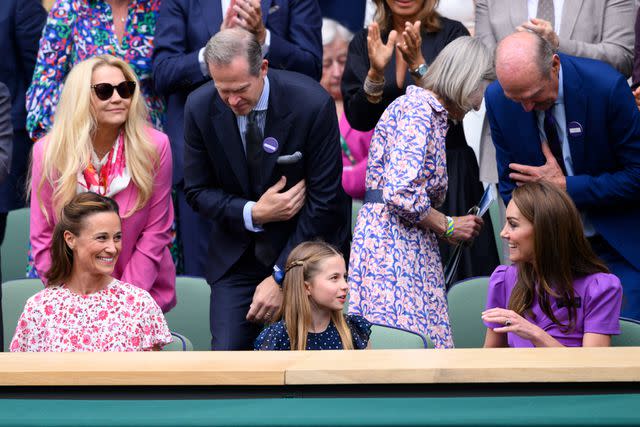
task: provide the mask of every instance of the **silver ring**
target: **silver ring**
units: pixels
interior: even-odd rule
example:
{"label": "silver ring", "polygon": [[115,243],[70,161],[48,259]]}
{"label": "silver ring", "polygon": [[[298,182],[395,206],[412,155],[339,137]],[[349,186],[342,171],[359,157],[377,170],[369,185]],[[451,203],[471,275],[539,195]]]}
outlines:
{"label": "silver ring", "polygon": [[268,312],[265,314],[265,318],[268,319],[272,316],[272,312]]}
{"label": "silver ring", "polygon": [[510,319],[506,319],[504,323],[505,326],[510,326],[511,324],[511,323]]}

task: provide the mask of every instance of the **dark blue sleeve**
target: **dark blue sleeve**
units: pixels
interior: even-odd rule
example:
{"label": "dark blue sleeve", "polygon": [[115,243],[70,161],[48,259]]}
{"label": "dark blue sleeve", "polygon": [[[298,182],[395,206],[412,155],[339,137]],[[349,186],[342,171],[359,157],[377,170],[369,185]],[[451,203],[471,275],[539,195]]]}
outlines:
{"label": "dark blue sleeve", "polygon": [[598,208],[635,203],[640,199],[640,112],[636,106],[634,98],[624,77],[617,73],[618,77],[610,89],[608,99],[601,101],[608,106],[603,110],[607,116],[602,118],[603,122],[592,126],[607,126],[608,142],[619,167],[616,171],[590,175],[586,174],[571,176],[567,177],[566,185],[568,193],[578,207]]}
{"label": "dark blue sleeve", "polygon": [[254,343],[254,349],[257,350],[276,350],[275,351],[290,350],[290,342],[284,322],[281,321],[268,326],[259,334]]}
{"label": "dark blue sleeve", "polygon": [[[190,25],[197,25],[189,21],[191,17],[180,0],[162,0],[156,26],[153,56],[153,78],[156,90],[161,94],[166,96],[175,92],[197,86],[210,79],[202,73],[198,57],[200,49],[204,47],[204,43],[200,46],[190,47],[187,36],[190,31]],[[200,31],[207,31],[204,27]]]}
{"label": "dark blue sleeve", "polygon": [[496,150],[496,159],[499,181],[498,188],[505,205],[510,201],[511,194],[515,187],[515,183],[508,177],[510,172],[509,165],[511,162],[511,155],[507,147],[507,142],[503,135],[497,115],[500,111],[501,89],[497,81],[490,84],[485,93],[486,114],[491,130],[491,138]]}
{"label": "dark blue sleeve", "polygon": [[371,323],[365,318],[361,316],[357,315],[346,315],[345,317],[351,332],[354,349],[366,349],[368,344],[371,333]]}
{"label": "dark blue sleeve", "polygon": [[[288,3],[288,7],[272,8],[268,11],[261,11],[268,14],[266,24],[271,34],[269,50],[266,57],[269,61],[271,66],[275,68],[298,72],[320,81],[322,70],[322,44],[321,33],[322,15],[317,0],[284,0]],[[281,16],[278,14],[284,14],[288,10],[288,16]]]}

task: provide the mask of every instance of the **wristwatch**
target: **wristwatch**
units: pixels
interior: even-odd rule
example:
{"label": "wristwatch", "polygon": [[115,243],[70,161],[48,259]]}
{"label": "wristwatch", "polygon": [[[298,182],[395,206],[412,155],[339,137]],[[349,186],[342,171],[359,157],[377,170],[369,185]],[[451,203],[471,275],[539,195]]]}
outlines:
{"label": "wristwatch", "polygon": [[410,73],[413,77],[420,78],[424,77],[428,69],[427,65],[424,63],[422,64],[421,64],[416,68],[412,70],[410,70]]}

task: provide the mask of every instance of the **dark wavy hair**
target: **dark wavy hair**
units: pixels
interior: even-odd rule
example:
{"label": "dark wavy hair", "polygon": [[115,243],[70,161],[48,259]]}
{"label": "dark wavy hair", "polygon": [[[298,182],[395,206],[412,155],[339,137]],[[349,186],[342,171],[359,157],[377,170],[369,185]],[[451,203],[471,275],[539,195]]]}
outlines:
{"label": "dark wavy hair", "polygon": [[52,260],[50,269],[45,274],[48,286],[55,286],[60,284],[70,277],[73,267],[74,258],[73,253],[67,244],[64,238],[64,232],[68,231],[78,236],[84,227],[86,219],[93,214],[105,212],[112,212],[119,215],[119,208],[117,203],[113,199],[90,192],[84,192],[75,196],[63,208],[59,222],[55,225],[52,238],[51,253]]}

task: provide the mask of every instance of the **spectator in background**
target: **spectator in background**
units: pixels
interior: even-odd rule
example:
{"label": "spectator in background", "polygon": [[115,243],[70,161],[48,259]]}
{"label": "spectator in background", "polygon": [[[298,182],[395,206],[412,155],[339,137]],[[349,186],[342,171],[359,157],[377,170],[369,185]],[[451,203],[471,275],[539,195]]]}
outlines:
{"label": "spectator in background", "polygon": [[357,32],[367,25],[364,21],[365,17],[366,1],[362,0],[346,2],[343,0],[321,0],[319,3],[321,10],[322,16],[336,21],[343,25],[351,32]]}
{"label": "spectator in background", "polygon": [[583,233],[583,227],[578,211],[569,196],[557,186],[546,183],[529,183],[514,189],[507,210],[507,222],[500,234],[509,244],[509,256],[514,265],[498,267],[490,278],[486,309],[481,316],[487,328],[484,347],[549,347],[610,346],[612,335],[620,333],[619,321],[622,298],[622,288],[620,282],[595,255]]}
{"label": "spectator in background", "polygon": [[163,0],[158,21],[153,64],[153,73],[158,91],[167,97],[167,123],[166,130],[171,142],[174,156],[174,170],[173,183],[177,191],[177,209],[179,213],[179,235],[182,241],[185,275],[206,276],[208,236],[212,225],[205,218],[197,215],[187,203],[184,194],[184,166],[183,162],[184,140],[184,111],[186,99],[190,92],[211,79],[203,55],[205,43],[222,28],[240,27],[252,32],[260,41],[264,58],[268,60],[271,68],[300,72],[316,79],[320,79],[322,54],[321,31],[321,15],[317,0],[273,0],[269,1],[247,0]]}
{"label": "spectator in background", "polygon": [[350,300],[349,313],[363,316],[372,322],[407,329],[429,337],[437,348],[447,348],[453,345],[448,317],[445,285],[438,244],[438,237],[453,243],[468,241],[477,236],[483,223],[481,218],[473,215],[452,218],[436,210],[443,202],[447,189],[444,143],[449,118],[460,121],[469,110],[479,107],[485,87],[494,76],[491,52],[478,40],[470,37],[463,37],[453,41],[443,49],[421,81],[421,86],[408,86],[406,94],[392,102],[380,119],[372,139],[367,169],[365,203],[359,212],[354,232],[349,267]]}
{"label": "spectator in background", "polygon": [[[0,66],[0,81],[8,88],[9,98],[3,105],[10,108],[9,123],[3,122],[3,147],[10,147],[11,151],[6,159],[10,161],[9,174],[0,184],[0,246],[4,240],[7,217],[9,211],[22,208],[26,206],[25,188],[28,161],[32,143],[26,129],[25,93],[29,85],[35,65],[39,39],[46,19],[46,12],[38,0],[1,0],[0,5],[0,49],[3,56]],[[10,132],[9,128],[13,131],[11,144],[7,145],[6,135]],[[0,351],[3,347],[2,326],[0,321]]]}
{"label": "spectator in background", "polygon": [[585,234],[595,252],[620,279],[624,290],[623,316],[640,319],[640,253],[637,249],[640,233],[637,223],[640,216],[640,116],[625,77],[603,62],[554,53],[553,47],[543,38],[532,32],[519,32],[507,37],[499,44],[496,55],[497,82],[490,85],[485,94],[488,117],[497,154],[500,193],[507,204],[516,185],[534,181],[551,182],[564,189],[574,201],[582,216]]}
{"label": "spectator in background", "polygon": [[31,213],[30,236],[36,270],[43,274],[51,269],[52,234],[63,208],[77,193],[90,191],[114,198],[121,205],[123,230],[122,251],[113,271],[114,277],[148,291],[165,313],[175,305],[175,269],[168,246],[171,239],[170,230],[173,219],[173,210],[171,198],[171,151],[167,136],[148,125],[147,111],[139,89],[139,82],[131,67],[122,60],[106,54],[88,59],[76,65],[67,76],[51,131],[34,145],[31,181]]}
{"label": "spectator in background", "polygon": [[51,267],[46,273],[47,287],[27,300],[9,349],[13,352],[143,351],[159,350],[165,345],[171,342],[172,338],[161,310],[146,290],[113,278],[114,270],[121,252],[123,235],[118,206],[114,200],[89,192],[74,196],[63,208],[53,232],[51,246]]}
{"label": "spectator in background", "polygon": [[[439,16],[435,10],[437,0],[414,0],[402,3],[383,0],[376,0],[376,21],[354,36],[350,46],[342,82],[342,91],[346,116],[351,126],[360,131],[371,131],[385,110],[393,100],[402,95],[410,84],[420,85],[428,66],[445,46],[458,37],[468,35],[466,28],[459,22]],[[441,209],[446,215],[465,215],[481,198],[484,190],[479,180],[477,161],[473,150],[467,145],[462,124],[451,122],[446,133],[446,163],[448,178],[448,192]],[[489,222],[472,246],[464,249],[454,281],[469,277],[490,274],[499,262],[493,230]],[[447,263],[453,248],[443,243],[440,247],[443,262]]]}
{"label": "spectator in background", "polygon": [[[12,114],[11,93],[5,84],[0,81],[0,184],[4,183],[9,175],[11,166],[13,139]],[[2,282],[0,274],[0,283]]]}
{"label": "spectator in background", "polygon": [[7,215],[9,211],[25,207],[26,201],[24,189],[26,180],[28,160],[32,144],[26,129],[25,93],[30,84],[36,62],[39,41],[46,18],[46,12],[38,0],[2,0],[0,4],[0,22],[4,23],[0,28],[0,51],[4,55],[0,65],[0,81],[6,85],[10,94],[11,116],[13,132],[13,146],[11,158],[10,174],[4,183],[0,185],[0,245],[4,238]]}
{"label": "spectator in background", "polygon": [[353,198],[362,200],[364,198],[366,165],[370,141],[373,131],[363,132],[352,129],[348,122],[344,113],[342,95],[340,86],[348,51],[348,45],[353,36],[347,29],[334,20],[323,18],[322,34],[323,46],[323,71],[320,83],[329,93],[335,101],[339,122],[343,169],[342,184],[346,192]]}
{"label": "spectator in background", "polygon": [[640,7],[637,12],[635,24],[635,34],[634,57],[634,61],[632,75],[632,88],[634,96],[636,100],[636,104],[640,110]]}
{"label": "spectator in background", "polygon": [[[11,95],[8,89],[4,83],[0,82],[0,185],[4,182],[9,174],[10,170],[12,151],[13,139],[13,135],[11,111]],[[3,341],[3,331],[2,314],[0,309],[0,350],[1,352]],[[2,275],[0,270],[0,283],[2,283]],[[2,295],[0,291],[0,307]]]}
{"label": "spectator in background", "polygon": [[151,71],[151,56],[153,51],[155,26],[160,0],[56,0],[50,12],[43,32],[33,79],[27,93],[27,128],[33,141],[42,138],[52,127],[55,110],[58,104],[65,78],[76,63],[97,55],[108,54],[121,58],[131,66],[141,82],[139,89],[148,108],[152,124],[158,129],[162,130],[164,118],[164,100],[156,94],[153,85]]}
{"label": "spectator in background", "polygon": [[341,185],[341,166],[338,125],[334,102],[317,82],[299,73],[268,69],[268,61],[262,57],[260,44],[250,32],[235,28],[220,31],[206,44],[205,57],[213,79],[191,94],[185,108],[185,188],[187,200],[197,212],[210,218],[213,225],[208,236],[207,281],[211,286],[211,312],[212,348],[216,350],[251,350],[263,323],[272,319],[282,301],[281,287],[288,253],[300,242],[321,238],[339,247],[345,247],[348,239],[350,206]]}
{"label": "spectator in background", "polygon": [[[634,35],[633,29],[635,13],[633,0],[476,0],[476,35],[481,38],[489,48],[494,49],[501,40],[516,30],[521,31],[527,30],[535,32],[547,40],[557,51],[570,55],[601,60],[607,62],[628,78],[632,74]],[[483,182],[498,183],[495,148],[491,141],[489,123],[485,120],[482,137],[480,141],[480,177]]]}
{"label": "spectator in background", "polygon": [[475,33],[475,0],[445,0],[443,1],[439,1],[436,10],[442,16],[461,22],[467,29],[472,37]]}

